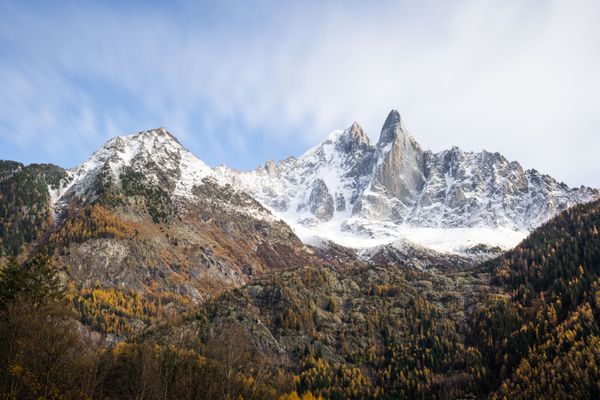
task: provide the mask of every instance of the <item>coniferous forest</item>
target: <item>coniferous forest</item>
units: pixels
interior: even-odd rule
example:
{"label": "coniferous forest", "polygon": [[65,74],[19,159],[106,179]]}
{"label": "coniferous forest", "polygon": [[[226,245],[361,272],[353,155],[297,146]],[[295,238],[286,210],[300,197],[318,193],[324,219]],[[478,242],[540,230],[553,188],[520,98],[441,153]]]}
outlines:
{"label": "coniferous forest", "polygon": [[[561,398],[595,399],[600,397],[600,201],[570,208],[536,230],[516,248],[492,260],[466,270],[451,270],[442,276],[412,268],[387,265],[341,269],[314,265],[263,275],[244,287],[233,289],[195,306],[178,293],[141,294],[132,288],[85,286],[59,279],[60,265],[45,255],[26,260],[6,257],[0,277],[0,391],[5,399],[349,399],[446,399],[469,398],[512,399]],[[92,215],[105,234],[118,234],[122,230],[96,208],[80,211]],[[88,226],[75,224],[59,234],[61,244],[87,234]]]}

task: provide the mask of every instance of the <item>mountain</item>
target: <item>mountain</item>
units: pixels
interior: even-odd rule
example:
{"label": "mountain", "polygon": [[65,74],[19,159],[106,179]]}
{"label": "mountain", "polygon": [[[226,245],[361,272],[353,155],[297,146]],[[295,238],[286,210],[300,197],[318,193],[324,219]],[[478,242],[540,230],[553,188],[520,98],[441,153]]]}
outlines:
{"label": "mountain", "polygon": [[173,337],[201,337],[204,332],[242,331],[256,350],[281,367],[292,366],[296,391],[317,393],[327,398],[361,399],[368,398],[398,399],[427,398],[439,399],[480,398],[502,399],[561,398],[594,399],[600,392],[600,242],[600,200],[565,211],[533,231],[518,247],[471,270],[436,273],[434,269],[422,271],[385,264],[342,271],[333,268],[309,266],[259,277],[240,289],[228,292],[206,303],[190,316],[153,332],[160,342],[173,343]]}
{"label": "mountain", "polygon": [[384,123],[378,142],[374,145],[357,122],[347,129],[332,132],[324,142],[297,158],[291,157],[278,163],[269,162],[253,171],[239,171],[220,166],[214,171],[225,180],[251,194],[266,207],[290,224],[301,238],[309,243],[320,237],[353,248],[367,248],[397,243],[401,246],[408,242],[435,250],[466,254],[482,245],[507,249],[515,245],[533,229],[568,207],[597,198],[599,191],[587,187],[573,188],[535,170],[524,170],[519,163],[509,161],[498,153],[463,151],[456,147],[439,153],[423,150],[405,128],[399,113],[392,110]]}
{"label": "mountain", "polygon": [[3,253],[27,260],[39,254],[48,254],[64,267],[65,280],[75,282],[80,288],[126,288],[137,293],[150,293],[167,298],[173,292],[183,300],[201,301],[227,288],[239,286],[254,275],[275,269],[282,269],[321,262],[319,257],[302,243],[287,225],[247,194],[223,181],[208,167],[189,152],[163,128],[111,139],[81,165],[67,170],[51,165],[24,165],[13,162],[1,162],[0,167],[0,234]]}
{"label": "mountain", "polygon": [[27,260],[39,253],[49,254],[65,265],[65,274],[84,287],[119,285],[143,292],[159,287],[198,301],[229,287],[239,287],[255,274],[324,262],[343,267],[357,262],[356,253],[376,263],[410,261],[418,268],[439,264],[444,256],[448,266],[491,257],[519,242],[528,232],[562,210],[597,197],[599,191],[584,187],[574,189],[534,170],[527,170],[496,153],[466,153],[457,148],[437,153],[423,150],[405,128],[398,112],[392,111],[385,121],[378,141],[374,146],[359,124],[331,133],[324,142],[297,158],[291,157],[278,163],[269,162],[253,171],[240,172],[226,167],[210,168],[181,145],[176,138],[162,128],[111,139],[82,164],[70,170],[47,164],[24,165],[6,160],[0,163],[0,252]]}
{"label": "mountain", "polygon": [[[439,153],[423,150],[405,128],[398,112],[392,111],[384,123],[378,142],[374,145],[358,123],[354,123],[349,129],[333,131],[324,142],[297,158],[292,157],[277,163],[271,161],[253,171],[239,171],[224,167],[210,168],[187,150],[163,128],[111,139],[82,164],[69,170],[44,164],[27,166],[4,160],[0,165],[0,230],[3,252],[18,255],[23,244],[38,248],[52,243],[68,219],[88,219],[107,210],[119,220],[126,218],[128,224],[142,224],[145,229],[129,228],[148,233],[146,228],[160,226],[173,243],[207,223],[224,235],[218,241],[229,250],[221,252],[229,263],[244,264],[242,269],[223,264],[213,278],[239,284],[245,280],[249,271],[265,271],[275,264],[286,266],[274,244],[285,246],[291,243],[301,260],[307,256],[305,244],[340,253],[333,244],[355,249],[366,258],[389,256],[395,260],[404,253],[452,253],[471,259],[482,259],[514,246],[531,230],[566,208],[596,198],[600,192],[586,187],[572,188],[534,170],[525,170],[516,162],[510,162],[497,153],[463,151],[456,147]],[[233,224],[243,239],[248,228],[256,235],[241,256],[230,232]],[[204,245],[203,256],[173,252],[169,263],[187,263],[190,256],[211,259]],[[207,229],[191,242],[212,243],[219,234],[207,238]],[[253,246],[266,242],[270,243],[258,258]],[[164,244],[148,241],[159,254]],[[84,208],[93,206],[96,211],[93,215]],[[169,233],[161,224],[177,229]],[[127,236],[122,227],[117,229],[121,236]],[[264,242],[261,235],[274,234]],[[239,226],[242,220],[249,221],[246,227]],[[148,215],[153,224],[143,223]],[[232,222],[231,215],[241,216]]]}
{"label": "mountain", "polygon": [[[571,206],[546,222],[541,222],[563,207],[598,196],[589,188],[573,189],[490,153],[466,153],[456,149],[436,154],[423,150],[406,132],[397,113],[391,113],[375,146],[358,125],[331,134],[325,142],[299,157],[243,173],[224,168],[211,170],[162,128],[110,140],[81,165],[71,169],[45,164],[24,165],[14,161],[0,161],[0,392],[9,398],[279,399],[350,399],[599,398],[600,358],[600,200]],[[520,233],[533,231],[512,250],[504,252],[489,241],[506,231]],[[434,252],[431,242],[439,241],[458,254]],[[361,257],[336,242],[359,248]]]}

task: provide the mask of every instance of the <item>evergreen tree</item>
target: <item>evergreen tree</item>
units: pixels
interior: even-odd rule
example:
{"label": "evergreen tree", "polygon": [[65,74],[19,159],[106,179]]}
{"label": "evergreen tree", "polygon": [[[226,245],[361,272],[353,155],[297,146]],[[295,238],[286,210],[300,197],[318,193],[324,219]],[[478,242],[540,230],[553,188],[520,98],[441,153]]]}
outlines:
{"label": "evergreen tree", "polygon": [[12,257],[8,263],[0,272],[0,308],[4,308],[12,301],[20,297],[22,297],[33,304],[38,305],[47,300],[57,300],[62,298],[64,294],[64,288],[48,256],[40,255],[31,260],[23,265],[21,265]]}

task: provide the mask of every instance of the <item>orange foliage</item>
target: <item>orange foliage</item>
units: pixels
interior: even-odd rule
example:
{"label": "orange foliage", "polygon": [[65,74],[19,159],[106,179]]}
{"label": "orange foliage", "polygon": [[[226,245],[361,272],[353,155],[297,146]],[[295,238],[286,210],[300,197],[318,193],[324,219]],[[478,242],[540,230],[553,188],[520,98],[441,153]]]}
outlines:
{"label": "orange foliage", "polygon": [[100,205],[89,205],[77,211],[75,215],[64,223],[59,230],[53,233],[50,238],[50,242],[54,245],[67,247],[72,242],[82,242],[89,239],[96,238],[126,238],[137,234],[134,224],[121,218]]}

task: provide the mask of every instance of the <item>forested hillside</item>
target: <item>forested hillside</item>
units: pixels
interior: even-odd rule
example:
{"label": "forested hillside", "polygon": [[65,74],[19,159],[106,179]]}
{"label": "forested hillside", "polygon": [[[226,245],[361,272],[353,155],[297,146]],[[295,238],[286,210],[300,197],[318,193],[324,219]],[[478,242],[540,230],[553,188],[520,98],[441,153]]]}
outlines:
{"label": "forested hillside", "polygon": [[34,164],[27,166],[17,162],[0,160],[0,256],[4,255],[17,256],[23,251],[25,246],[35,240],[51,222],[49,187],[57,187],[61,178],[65,178],[66,173],[62,168],[48,164]]}
{"label": "forested hillside", "polygon": [[[0,278],[0,389],[5,398],[94,399],[251,399],[355,399],[562,398],[595,399],[600,395],[600,332],[598,324],[600,301],[600,201],[571,208],[536,230],[514,250],[468,271],[430,268],[422,271],[403,265],[362,265],[347,269],[324,265],[312,265],[255,277],[247,284],[196,306],[189,304],[186,312],[165,309],[164,304],[183,301],[122,288],[82,288],[60,281],[56,274],[61,267],[47,257],[35,257],[22,265],[5,257]],[[107,342],[105,334],[117,335]]]}
{"label": "forested hillside", "polygon": [[506,291],[506,296],[487,296],[474,312],[469,340],[480,348],[490,371],[483,386],[494,390],[491,398],[598,398],[600,394],[600,332],[599,328],[600,308],[600,202],[596,201],[569,209],[535,231],[515,249],[484,266],[492,272],[492,283]]}

